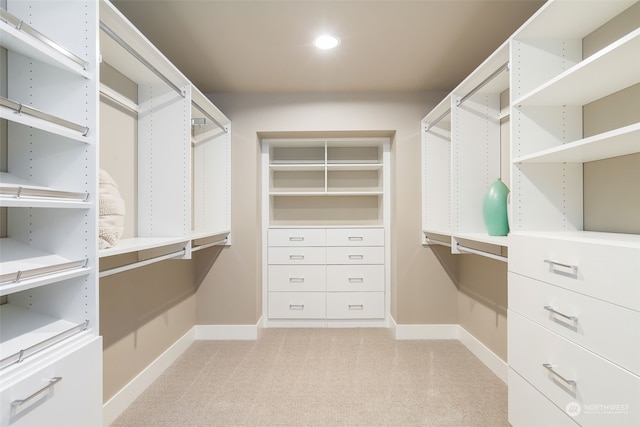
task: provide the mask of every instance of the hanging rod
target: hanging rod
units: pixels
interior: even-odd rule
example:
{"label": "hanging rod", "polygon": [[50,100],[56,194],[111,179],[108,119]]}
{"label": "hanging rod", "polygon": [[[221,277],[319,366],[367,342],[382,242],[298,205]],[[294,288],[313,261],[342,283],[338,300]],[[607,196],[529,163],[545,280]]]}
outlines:
{"label": "hanging rod", "polygon": [[89,128],[43,112],[36,109],[0,96],[0,106],[8,107],[19,114],[23,113],[46,121],[55,124],[59,125],[78,132],[82,134],[82,136],[87,136]]}
{"label": "hanging rod", "polygon": [[186,93],[177,86],[143,57],[133,48],[128,44],[105,24],[101,20],[100,25],[100,29],[104,32],[129,53],[158,77],[184,98],[186,97]]}
{"label": "hanging rod", "polygon": [[509,69],[509,63],[507,62],[500,67],[484,80],[467,94],[461,98],[456,101],[456,106],[460,106],[469,98],[479,91],[479,90],[490,82],[500,74],[504,71]]}
{"label": "hanging rod", "polygon": [[458,250],[462,253],[468,253],[480,255],[500,261],[504,262],[508,262],[508,258],[504,256],[491,253],[470,248],[457,244],[456,246]]}
{"label": "hanging rod", "polygon": [[105,96],[117,103],[123,107],[133,112],[138,113],[140,109],[138,105],[133,101],[114,90],[102,83],[100,85],[100,91],[101,95]]}
{"label": "hanging rod", "polygon": [[425,131],[427,131],[431,128],[435,126],[440,121],[445,117],[450,114],[451,110],[450,108],[438,117],[432,122],[426,125]]}
{"label": "hanging rod", "polygon": [[193,246],[192,248],[192,252],[195,251],[208,248],[214,246],[219,246],[227,243],[228,241],[228,236],[223,239],[212,242],[200,245]]}
{"label": "hanging rod", "polygon": [[141,267],[165,260],[181,257],[184,257],[186,254],[186,250],[182,248],[182,250],[172,253],[128,264],[99,272],[99,278],[108,276],[130,270],[136,268]]}
{"label": "hanging rod", "polygon": [[57,43],[47,37],[20,19],[16,17],[2,8],[0,8],[0,18],[9,25],[13,25],[18,31],[21,31],[29,35],[40,42],[55,50],[79,65],[85,70],[88,68],[88,63]]}
{"label": "hanging rod", "polygon": [[425,243],[428,245],[440,245],[444,246],[451,247],[451,244],[452,243],[441,240],[435,239],[428,237],[425,234]]}
{"label": "hanging rod", "polygon": [[224,126],[201,107],[196,103],[192,101],[192,105],[203,114],[213,122],[221,129],[226,133],[228,133],[228,129]]}

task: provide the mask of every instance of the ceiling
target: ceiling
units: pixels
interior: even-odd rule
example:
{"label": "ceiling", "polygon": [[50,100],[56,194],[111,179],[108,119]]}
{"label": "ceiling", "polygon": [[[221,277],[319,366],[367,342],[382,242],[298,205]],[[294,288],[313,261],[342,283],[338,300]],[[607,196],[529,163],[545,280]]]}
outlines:
{"label": "ceiling", "polygon": [[[280,93],[315,92],[450,91],[499,46],[545,2],[540,0],[442,0],[345,0],[293,0],[281,1],[259,0],[112,0],[115,6],[204,93]],[[313,37],[324,32],[334,33],[341,38],[341,46],[331,51],[320,51],[312,46]]]}

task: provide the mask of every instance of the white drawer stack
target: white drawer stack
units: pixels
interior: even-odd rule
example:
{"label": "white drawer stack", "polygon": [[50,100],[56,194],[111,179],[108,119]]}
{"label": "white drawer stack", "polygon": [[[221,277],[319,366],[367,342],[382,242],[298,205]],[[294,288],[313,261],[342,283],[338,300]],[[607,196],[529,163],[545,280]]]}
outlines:
{"label": "white drawer stack", "polygon": [[315,228],[293,229],[278,228],[268,230],[268,319],[383,319],[385,315],[385,263],[384,228]]}
{"label": "white drawer stack", "polygon": [[[594,243],[583,237],[515,234],[510,235],[509,274],[509,322],[508,339],[510,423],[520,425],[640,426],[640,246],[617,241]],[[536,410],[520,411],[516,408],[534,405]]]}

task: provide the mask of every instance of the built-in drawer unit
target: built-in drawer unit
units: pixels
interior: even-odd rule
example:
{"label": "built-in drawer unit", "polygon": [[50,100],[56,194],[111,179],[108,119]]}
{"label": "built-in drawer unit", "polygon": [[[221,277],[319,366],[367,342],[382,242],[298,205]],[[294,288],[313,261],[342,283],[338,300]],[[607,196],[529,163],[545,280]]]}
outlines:
{"label": "built-in drawer unit", "polygon": [[326,267],[323,265],[270,265],[268,268],[268,285],[270,291],[319,291],[324,292],[326,289]]}
{"label": "built-in drawer unit", "polygon": [[272,319],[324,319],[326,316],[326,292],[268,292],[268,316]]}
{"label": "built-in drawer unit", "polygon": [[328,265],[326,273],[327,277],[327,281],[326,285],[327,291],[337,292],[346,291],[354,292],[361,291],[384,291],[385,273],[385,269],[384,265]]}
{"label": "built-in drawer unit", "polygon": [[326,249],[323,247],[270,247],[268,250],[268,262],[270,265],[279,264],[290,264],[321,265],[326,264]]}
{"label": "built-in drawer unit", "polygon": [[268,229],[268,246],[272,247],[279,246],[325,246],[326,244],[325,229],[319,229],[310,228],[306,229]]}
{"label": "built-in drawer unit", "polygon": [[384,236],[384,229],[380,228],[357,228],[341,229],[338,228],[334,229],[327,229],[326,240],[327,238],[327,246],[384,246],[385,241]]}
{"label": "built-in drawer unit", "polygon": [[640,312],[629,309],[513,273],[509,273],[509,308],[568,339],[635,373],[640,376]]}
{"label": "built-in drawer unit", "polygon": [[575,427],[579,426],[568,413],[574,415],[577,407],[566,408],[563,410],[557,407],[517,373],[509,368],[508,377],[508,390],[509,412],[508,419],[512,425],[520,427],[540,427],[544,426],[563,427]]}
{"label": "built-in drawer unit", "polygon": [[46,355],[42,361],[37,363],[30,362],[34,369],[25,377],[3,382],[0,392],[0,427],[50,426],[54,423],[63,422],[65,427],[81,427],[102,425],[102,384],[91,381],[87,382],[87,378],[94,378],[93,372],[102,371],[102,342],[100,338],[92,337],[79,345],[70,345],[59,358],[53,356],[48,361]]}
{"label": "built-in drawer unit", "polygon": [[384,247],[329,247],[327,250],[327,264],[384,264]]}
{"label": "built-in drawer unit", "polygon": [[575,410],[574,419],[582,426],[640,426],[640,377],[618,366],[550,331],[510,310],[508,334],[509,350],[508,357],[510,366],[557,406],[561,408],[569,408],[573,405],[579,405],[579,410]]}
{"label": "built-in drawer unit", "polygon": [[631,245],[594,243],[583,239],[569,239],[562,234],[557,238],[550,236],[522,235],[514,233],[510,235],[509,256],[509,270],[539,280],[636,310],[640,312],[640,287],[637,282],[640,275],[640,248]]}
{"label": "built-in drawer unit", "polygon": [[375,319],[384,317],[384,292],[339,292],[333,293],[331,292],[327,294],[327,318],[332,319]]}

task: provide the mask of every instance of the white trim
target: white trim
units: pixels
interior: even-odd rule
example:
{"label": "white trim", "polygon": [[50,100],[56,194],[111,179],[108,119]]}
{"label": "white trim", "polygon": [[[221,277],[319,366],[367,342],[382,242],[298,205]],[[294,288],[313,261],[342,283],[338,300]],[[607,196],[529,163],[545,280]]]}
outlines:
{"label": "white trim", "polygon": [[506,384],[508,384],[508,364],[493,352],[474,336],[461,326],[459,326],[459,341],[463,344],[499,378]]}
{"label": "white trim", "polygon": [[259,333],[262,328],[262,317],[256,325],[195,325],[195,340],[257,340]]}
{"label": "white trim", "polygon": [[393,318],[394,339],[399,340],[432,339],[458,339],[458,333],[459,325],[455,324],[397,324]]}
{"label": "white trim", "polygon": [[195,326],[181,337],[135,377],[108,401],[103,406],[103,425],[108,426],[118,418],[127,408],[131,404],[193,343],[195,339]]}

